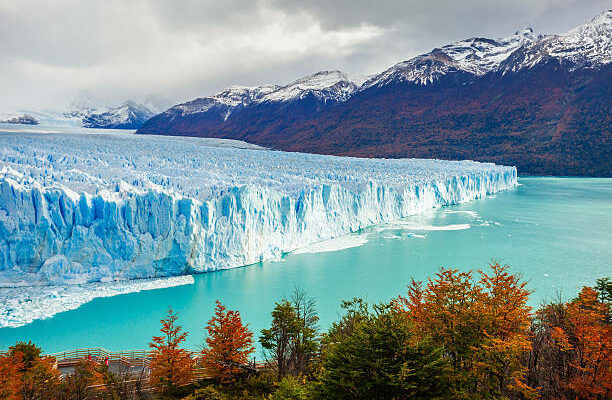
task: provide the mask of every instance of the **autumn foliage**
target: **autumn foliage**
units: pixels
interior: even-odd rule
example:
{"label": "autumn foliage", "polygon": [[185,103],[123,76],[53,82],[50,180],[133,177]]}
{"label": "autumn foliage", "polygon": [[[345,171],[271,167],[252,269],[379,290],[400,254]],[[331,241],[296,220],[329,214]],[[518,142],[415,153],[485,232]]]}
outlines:
{"label": "autumn foliage", "polygon": [[509,273],[507,267],[496,264],[491,264],[491,272],[474,271],[462,272],[452,269],[441,269],[436,276],[424,283],[413,281],[409,287],[407,295],[398,297],[396,305],[405,311],[421,340],[430,339],[444,347],[443,357],[449,362],[452,372],[450,382],[454,398],[500,398],[519,393],[530,398],[534,390],[525,384],[526,369],[521,363],[521,356],[529,351],[531,347],[529,336],[530,308],[527,304],[528,292],[518,276]]}
{"label": "autumn foliage", "polygon": [[244,367],[248,362],[250,354],[254,353],[253,340],[253,334],[249,331],[247,326],[242,324],[242,320],[238,311],[228,310],[217,300],[214,316],[208,322],[206,329],[208,333],[206,340],[207,347],[202,350],[202,359],[201,364],[210,375],[222,382],[226,382],[236,376],[241,374],[245,371]]}
{"label": "autumn foliage", "polygon": [[162,335],[153,337],[152,342],[148,345],[153,349],[152,352],[150,365],[151,373],[150,380],[152,385],[158,388],[159,391],[166,393],[171,393],[179,387],[191,383],[193,378],[193,373],[194,361],[189,353],[184,349],[179,347],[185,340],[188,334],[184,332],[181,326],[177,324],[178,314],[171,309],[169,309],[166,317],[160,321],[162,325],[161,331]]}
{"label": "autumn foliage", "polygon": [[22,377],[23,373],[21,370],[23,367],[22,356],[21,352],[17,355],[0,355],[0,399],[13,400],[17,400],[21,399]]}
{"label": "autumn foliage", "polygon": [[[206,378],[196,383],[192,354],[181,347],[188,335],[178,323],[178,316],[171,308],[161,322],[161,334],[152,338],[149,382],[154,386],[157,398],[176,398],[196,389],[187,399],[269,398],[274,399],[398,399],[603,400],[612,399],[612,282],[609,278],[599,279],[595,288],[583,287],[575,299],[544,304],[533,315],[527,303],[529,294],[524,281],[506,267],[496,263],[486,270],[443,269],[425,282],[412,281],[406,294],[386,302],[370,305],[358,297],[342,304],[345,313],[323,336],[318,333],[318,319],[313,300],[298,288],[290,298],[276,303],[270,327],[261,331],[260,342],[269,362],[262,371],[247,363],[253,351],[253,336],[237,311],[229,310],[217,300],[214,314],[207,324],[206,347],[201,351],[200,364]],[[18,342],[0,357],[0,399],[14,400],[39,399],[143,399],[153,394],[143,389],[143,379],[136,382],[129,375],[119,376],[106,366],[84,358],[74,365],[73,370],[60,378],[54,359],[42,356],[42,351],[31,342]]]}
{"label": "autumn foliage", "polygon": [[571,399],[587,399],[592,400],[612,398],[612,325],[610,325],[610,308],[601,294],[599,295],[592,287],[584,287],[576,299],[566,303],[559,302],[546,305],[538,311],[532,327],[534,344],[533,349],[528,359],[531,380],[539,385],[542,398]]}

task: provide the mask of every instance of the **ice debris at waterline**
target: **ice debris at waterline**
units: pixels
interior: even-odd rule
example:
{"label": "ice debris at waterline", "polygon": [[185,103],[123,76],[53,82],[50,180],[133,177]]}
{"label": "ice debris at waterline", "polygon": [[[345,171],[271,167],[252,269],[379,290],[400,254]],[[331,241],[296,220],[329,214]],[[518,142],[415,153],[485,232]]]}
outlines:
{"label": "ice debris at waterline", "polygon": [[517,182],[517,168],[467,161],[362,159],[261,150],[220,141],[175,137],[138,136],[126,133],[87,134],[0,133],[0,286],[98,282],[181,275],[230,268],[275,258],[286,252],[383,222],[392,221],[434,207],[464,202],[513,187]]}
{"label": "ice debris at waterline", "polygon": [[13,288],[0,288],[0,327],[17,327],[25,325],[39,319],[46,319],[60,312],[72,310],[96,298],[108,297],[147,290],[159,289],[195,283],[192,274],[174,277],[131,280],[112,282],[95,282],[76,285],[61,285],[33,286]]}

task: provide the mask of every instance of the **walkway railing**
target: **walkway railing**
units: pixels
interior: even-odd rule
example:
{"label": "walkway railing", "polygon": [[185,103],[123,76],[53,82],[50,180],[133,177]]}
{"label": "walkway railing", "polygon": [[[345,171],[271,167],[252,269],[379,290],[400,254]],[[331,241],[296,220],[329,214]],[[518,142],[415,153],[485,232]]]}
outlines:
{"label": "walkway railing", "polygon": [[[56,367],[60,370],[63,376],[72,372],[72,367],[81,362],[90,358],[95,362],[101,364],[105,362],[107,358],[110,366],[117,366],[118,364],[125,368],[127,374],[134,377],[132,382],[140,381],[147,388],[149,388],[149,366],[151,359],[153,353],[149,350],[134,350],[115,352],[110,351],[103,348],[96,347],[94,348],[83,348],[64,351],[42,355],[55,358]],[[211,378],[207,371],[199,366],[194,369],[194,381]],[[270,367],[269,363],[256,363],[255,360],[247,366],[253,370],[262,370]],[[196,360],[200,355],[200,351],[185,349]],[[96,385],[91,388],[104,389],[104,385]]]}
{"label": "walkway railing", "polygon": [[55,358],[59,367],[73,365],[84,359],[91,358],[100,363],[108,357],[109,363],[123,363],[138,367],[145,367],[149,364],[151,352],[146,350],[135,350],[116,352],[112,352],[102,348],[84,348],[80,349],[77,349],[49,354],[46,355]]}

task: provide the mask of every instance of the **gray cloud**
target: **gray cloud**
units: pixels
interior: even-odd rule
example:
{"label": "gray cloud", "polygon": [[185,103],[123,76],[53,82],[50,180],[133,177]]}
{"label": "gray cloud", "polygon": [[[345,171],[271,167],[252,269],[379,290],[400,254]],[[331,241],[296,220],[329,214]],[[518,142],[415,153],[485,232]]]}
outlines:
{"label": "gray cloud", "polygon": [[160,93],[179,102],[213,92],[231,84],[283,83],[322,69],[341,69],[352,73],[371,74],[437,46],[471,36],[499,37],[511,34],[518,29],[531,25],[539,33],[561,32],[586,21],[612,5],[610,1],[596,0],[517,0],[504,2],[488,0],[459,1],[343,0],[279,0],[189,1],[136,0],[132,1],[25,0],[0,2],[0,108],[64,107],[70,100],[85,94],[110,103]]}

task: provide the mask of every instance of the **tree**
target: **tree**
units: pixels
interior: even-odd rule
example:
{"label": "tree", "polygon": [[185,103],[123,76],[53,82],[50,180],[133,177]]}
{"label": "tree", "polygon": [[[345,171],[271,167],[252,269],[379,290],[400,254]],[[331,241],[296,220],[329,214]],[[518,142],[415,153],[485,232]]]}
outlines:
{"label": "tree", "polygon": [[24,371],[30,369],[32,366],[34,361],[40,359],[41,349],[36,346],[35,344],[30,341],[27,342],[23,341],[19,341],[14,345],[9,347],[9,354],[14,357],[17,352],[21,353],[23,365],[22,370]]}
{"label": "tree", "polygon": [[21,380],[23,374],[22,370],[24,364],[22,360],[23,356],[21,352],[17,352],[12,355],[8,354],[6,355],[0,355],[0,399],[13,400],[20,400],[21,398],[20,391],[21,393],[22,384]]}
{"label": "tree", "polygon": [[291,294],[290,301],[295,311],[296,317],[300,322],[300,328],[297,333],[294,354],[294,369],[296,373],[303,374],[307,372],[310,364],[316,355],[319,346],[318,335],[318,322],[319,318],[316,312],[316,304],[314,299],[309,297],[302,288],[296,287]]}
{"label": "tree", "polygon": [[161,320],[162,327],[160,329],[163,335],[153,337],[152,342],[148,344],[152,349],[150,366],[151,372],[150,380],[152,385],[156,387],[160,392],[168,394],[174,392],[179,387],[191,383],[193,376],[194,361],[186,350],[180,348],[179,346],[185,341],[188,334],[182,331],[182,327],[177,324],[178,316],[170,307],[167,313],[166,317]]}
{"label": "tree", "polygon": [[370,318],[370,313],[368,304],[362,299],[358,298],[354,298],[349,301],[341,301],[341,307],[345,312],[340,321],[332,323],[332,325],[327,335],[324,336],[323,341],[323,346],[341,341],[351,336],[358,326]]}
{"label": "tree", "polygon": [[539,309],[532,324],[533,340],[533,349],[527,360],[529,371],[529,380],[539,387],[539,394],[544,398],[575,399],[607,399],[612,397],[612,325],[610,325],[610,311],[608,299],[605,294],[590,287],[584,287],[576,299],[565,303],[560,301],[545,305]]}
{"label": "tree", "polygon": [[[506,398],[513,394],[520,394],[529,397],[534,395],[533,390],[525,384],[526,369],[520,361],[530,349],[529,333],[530,309],[527,303],[529,293],[518,276],[509,273],[507,267],[496,263],[491,265],[491,273],[442,269],[424,285],[414,280],[409,287],[407,296],[400,296],[395,304],[407,314],[421,339],[430,338],[444,347],[444,357],[452,366],[451,383],[454,398]],[[475,274],[481,276],[478,281]]]}
{"label": "tree", "polygon": [[208,333],[206,340],[207,347],[202,352],[202,365],[212,376],[224,382],[245,371],[245,366],[248,362],[249,357],[254,351],[252,336],[254,335],[249,331],[247,326],[243,325],[238,311],[227,310],[218,300],[216,303],[215,314],[208,322],[206,329]]}
{"label": "tree", "polygon": [[580,398],[591,399],[612,399],[612,325],[606,322],[609,318],[607,305],[598,300],[597,292],[593,288],[584,287],[577,298],[569,304],[567,310],[568,326],[567,332],[556,331],[560,342],[564,347],[574,349],[575,358],[570,362],[571,374],[566,386]]}
{"label": "tree", "polygon": [[289,301],[283,300],[277,303],[272,313],[272,324],[270,328],[261,330],[261,335],[259,340],[263,348],[274,362],[278,375],[279,380],[291,372],[295,346],[296,342],[301,326],[301,322],[298,318],[294,308]]}
{"label": "tree", "polygon": [[609,324],[612,323],[612,279],[608,278],[601,278],[597,279],[595,288],[599,301],[606,305],[608,309],[605,323]]}
{"label": "tree", "polygon": [[595,289],[597,293],[599,301],[609,306],[612,301],[612,279],[608,278],[601,278],[597,279]]}
{"label": "tree", "polygon": [[317,352],[319,343],[318,330],[318,317],[316,313],[314,300],[308,297],[302,289],[295,288],[289,300],[285,299],[275,305],[272,315],[273,319],[271,328],[261,330],[260,342],[269,358],[273,360],[277,370],[279,379],[289,374],[296,375],[307,373],[310,365]]}
{"label": "tree", "polygon": [[406,313],[391,305],[376,305],[373,312],[358,308],[364,304],[352,302],[351,306],[358,306],[349,310],[349,316],[342,321],[349,322],[350,329],[339,329],[338,323],[332,330],[329,339],[325,344],[322,357],[323,367],[318,388],[323,398],[346,399],[424,399],[447,398],[447,364],[441,357],[441,349],[428,339],[419,339]]}
{"label": "tree", "polygon": [[22,379],[23,383],[21,392],[23,400],[39,400],[53,398],[57,391],[60,385],[60,380],[61,374],[54,366],[55,360],[50,357],[44,357],[33,360],[30,368],[24,372]]}
{"label": "tree", "polygon": [[74,366],[74,372],[66,377],[62,380],[60,389],[65,398],[79,400],[84,400],[91,396],[92,392],[90,386],[103,383],[103,378],[101,373],[97,369],[96,363],[86,360],[82,360]]}
{"label": "tree", "polygon": [[526,367],[522,364],[523,356],[531,350],[531,344],[529,333],[531,314],[531,309],[527,304],[529,292],[526,288],[526,282],[522,282],[519,276],[508,273],[508,267],[496,263],[491,265],[491,273],[480,272],[481,278],[479,284],[483,289],[484,298],[483,317],[484,322],[483,331],[484,335],[482,345],[475,352],[476,362],[475,366],[479,375],[483,378],[481,392],[486,397],[492,396],[505,398],[515,393],[520,393],[528,397],[533,397],[535,393],[533,389],[525,384]]}
{"label": "tree", "polygon": [[40,357],[42,351],[32,342],[19,341],[14,345],[9,347],[8,358],[14,360],[19,368],[18,378],[20,382],[19,387],[20,398],[24,400],[44,399],[53,398],[60,383],[60,373],[54,366],[55,360],[49,357]]}

